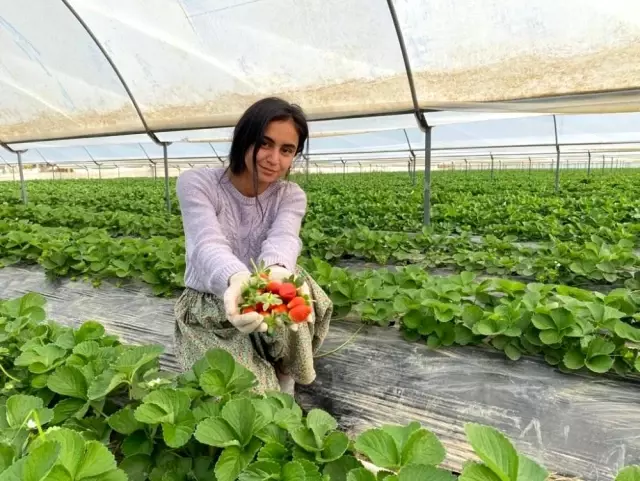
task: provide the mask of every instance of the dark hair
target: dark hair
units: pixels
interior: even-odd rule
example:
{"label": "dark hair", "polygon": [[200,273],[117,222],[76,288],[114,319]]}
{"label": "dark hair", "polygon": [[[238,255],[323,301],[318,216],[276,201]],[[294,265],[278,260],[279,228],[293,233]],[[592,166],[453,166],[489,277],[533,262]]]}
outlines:
{"label": "dark hair", "polygon": [[256,166],[257,162],[257,153],[264,140],[264,132],[270,122],[292,120],[298,133],[298,142],[296,156],[302,152],[308,139],[309,132],[306,117],[302,109],[297,105],[276,97],[269,97],[256,102],[246,110],[236,125],[229,155],[229,169],[233,175],[243,174],[247,168],[245,162],[245,155],[249,148],[255,146],[253,153],[253,178],[256,194],[258,187],[258,179]]}

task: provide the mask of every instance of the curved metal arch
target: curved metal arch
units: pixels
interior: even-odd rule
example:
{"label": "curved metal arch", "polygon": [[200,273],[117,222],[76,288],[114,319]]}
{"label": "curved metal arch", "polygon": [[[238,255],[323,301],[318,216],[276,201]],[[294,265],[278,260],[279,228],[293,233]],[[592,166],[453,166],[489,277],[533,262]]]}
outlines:
{"label": "curved metal arch", "polygon": [[17,155],[18,151],[12,148],[6,143],[0,140],[0,146],[9,152]]}
{"label": "curved metal arch", "polygon": [[62,1],[76,19],[82,26],[106,59],[109,64],[121,83],[129,98],[144,128],[145,132],[155,144],[162,145],[162,143],[151,129],[145,119],[141,109],[122,74],[109,54],[88,25],[80,15],[70,3],[69,0],[62,0]]}
{"label": "curved metal arch", "polygon": [[406,47],[403,34],[398,19],[393,0],[387,0],[387,3],[398,39],[404,63],[414,108],[414,114],[421,130],[426,132],[429,128],[429,126],[423,112],[420,108],[411,66]]}

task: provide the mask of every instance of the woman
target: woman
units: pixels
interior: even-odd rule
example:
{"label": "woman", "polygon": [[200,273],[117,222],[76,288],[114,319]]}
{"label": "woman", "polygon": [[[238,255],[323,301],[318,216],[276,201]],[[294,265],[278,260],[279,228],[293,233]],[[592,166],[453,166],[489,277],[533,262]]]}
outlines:
{"label": "woman", "polygon": [[[252,371],[259,380],[258,391],[279,390],[293,394],[294,383],[309,384],[315,379],[313,356],[326,336],[332,311],[330,300],[314,281],[296,264],[302,245],[299,234],[307,203],[305,194],[299,186],[285,180],[296,157],[301,153],[308,138],[307,121],[301,109],[278,98],[266,98],[252,105],[243,115],[234,130],[228,168],[191,170],[182,174],[177,181],[177,193],[183,218],[186,246],[185,290],[176,305],[176,347],[178,358],[185,369],[189,369],[207,350],[218,347],[228,350],[237,361]],[[305,278],[304,289],[314,301],[314,310],[305,323],[288,328],[280,327],[273,336],[265,335],[266,325],[258,313],[240,314],[238,308],[242,286],[249,277],[251,264],[269,266],[272,277],[277,280],[289,277],[294,273]]]}

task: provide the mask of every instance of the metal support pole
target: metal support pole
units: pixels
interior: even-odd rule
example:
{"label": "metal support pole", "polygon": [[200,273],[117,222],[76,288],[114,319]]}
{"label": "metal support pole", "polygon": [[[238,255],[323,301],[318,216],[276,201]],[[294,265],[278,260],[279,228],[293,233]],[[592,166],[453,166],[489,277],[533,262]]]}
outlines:
{"label": "metal support pole", "polygon": [[602,169],[604,172],[605,168],[605,157],[603,154],[602,159]]}
{"label": "metal support pole", "polygon": [[591,153],[592,152],[588,151],[588,159],[587,172],[587,176],[590,176],[591,170]]}
{"label": "metal support pole", "polygon": [[491,162],[491,180],[494,180],[494,158],[493,154],[490,154]]}
{"label": "metal support pole", "polygon": [[359,168],[360,175],[362,175],[362,163],[359,161],[358,160]]}
{"label": "metal support pole", "polygon": [[21,198],[22,202],[26,205],[28,201],[27,196],[27,192],[24,177],[22,158],[23,151],[17,151],[17,156],[19,169],[19,173],[21,190]]}
{"label": "metal support pole", "polygon": [[119,179],[121,175],[120,174],[120,166],[118,165],[116,165],[116,167],[118,171],[118,177]]}
{"label": "metal support pole", "polygon": [[341,158],[340,160],[343,165],[343,179],[346,178],[346,161],[345,161]]}
{"label": "metal support pole", "polygon": [[528,172],[529,176],[531,175],[532,165],[532,161],[531,157],[528,158],[529,164]]}
{"label": "metal support pole", "polygon": [[169,178],[168,155],[168,146],[171,143],[163,142],[162,145],[163,151],[164,171],[164,175],[165,199],[167,210],[170,214],[171,210],[171,204],[169,184]]}
{"label": "metal support pole", "polygon": [[555,115],[553,115],[554,127],[555,138],[556,156],[556,160],[555,183],[555,192],[559,192],[559,180],[560,158],[560,148],[558,142],[557,120]]}
{"label": "metal support pole", "polygon": [[465,173],[468,174],[469,170],[469,166],[468,161],[465,157],[464,162],[465,160]]}
{"label": "metal support pole", "polygon": [[424,172],[425,176],[424,183],[424,225],[431,225],[431,215],[430,211],[431,205],[431,155],[432,127],[427,125],[425,132],[425,168]]}

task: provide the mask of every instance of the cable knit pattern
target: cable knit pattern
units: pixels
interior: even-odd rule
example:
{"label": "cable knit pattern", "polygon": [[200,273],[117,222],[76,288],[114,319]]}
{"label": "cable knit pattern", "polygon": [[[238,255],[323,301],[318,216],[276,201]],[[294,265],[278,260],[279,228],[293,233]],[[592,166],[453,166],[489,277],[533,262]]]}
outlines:
{"label": "cable knit pattern", "polygon": [[228,278],[237,272],[250,270],[251,261],[268,265],[280,264],[293,272],[302,246],[299,236],[300,229],[307,205],[306,195],[297,184],[286,181],[279,181],[271,185],[257,197],[246,197],[238,191],[224,173],[225,169],[206,169],[189,170],[180,175],[177,182],[177,193],[182,214],[186,247],[186,262],[185,285],[198,291],[222,296],[228,285]]}

